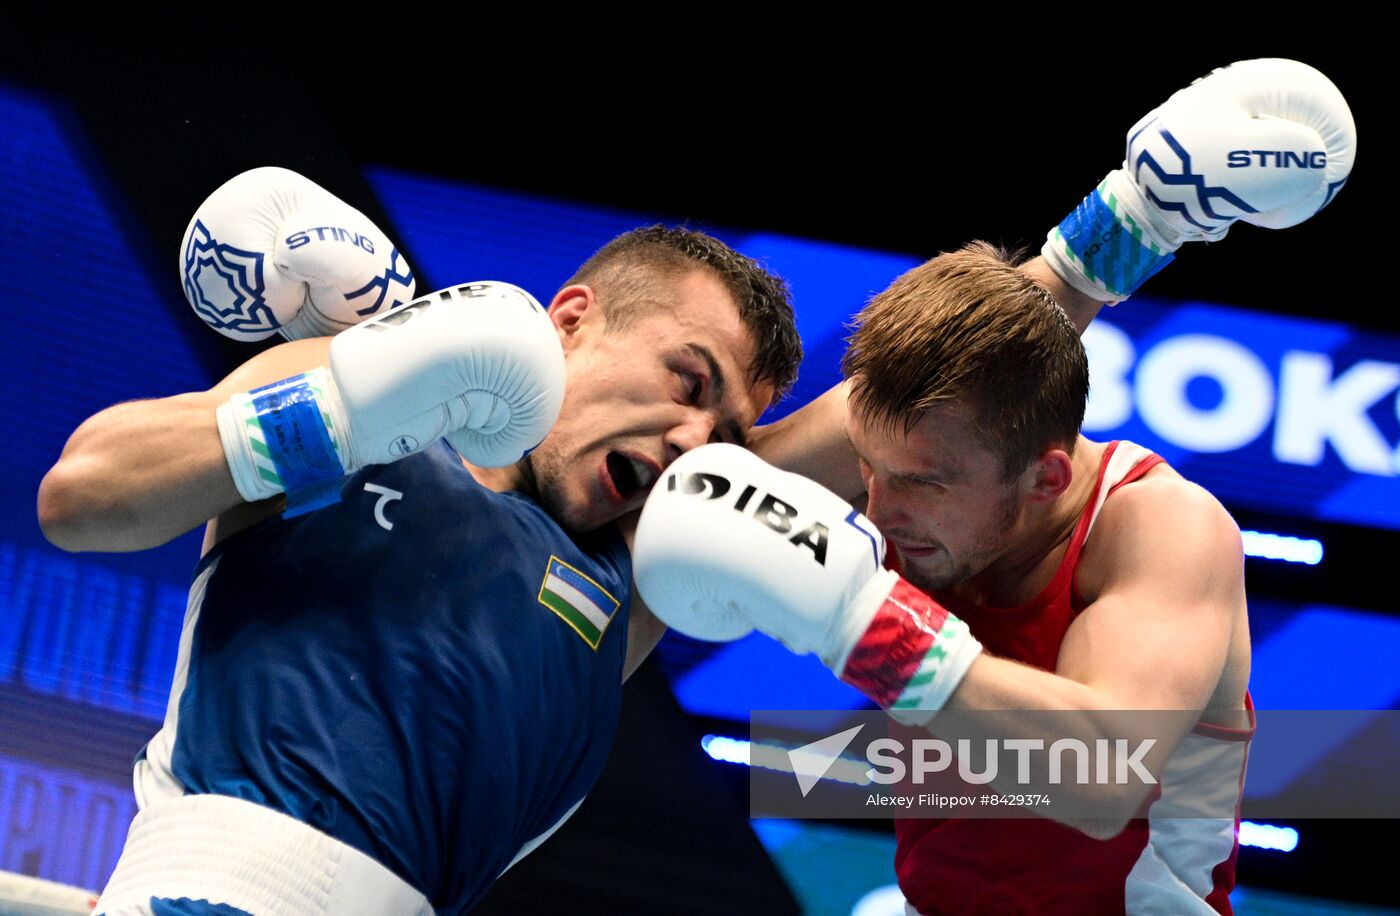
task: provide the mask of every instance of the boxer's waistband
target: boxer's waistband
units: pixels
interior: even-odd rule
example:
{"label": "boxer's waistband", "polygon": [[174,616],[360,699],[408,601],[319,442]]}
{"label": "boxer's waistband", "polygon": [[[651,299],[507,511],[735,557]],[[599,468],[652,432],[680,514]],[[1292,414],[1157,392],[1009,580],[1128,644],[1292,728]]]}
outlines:
{"label": "boxer's waistband", "polygon": [[386,916],[431,916],[432,910],[425,896],[370,856],[286,815],[247,801],[219,795],[191,795],[158,803],[141,811],[133,822],[122,854],[95,913],[145,912],[152,898],[187,898],[227,904],[257,916],[325,916],[329,914],[380,914]]}

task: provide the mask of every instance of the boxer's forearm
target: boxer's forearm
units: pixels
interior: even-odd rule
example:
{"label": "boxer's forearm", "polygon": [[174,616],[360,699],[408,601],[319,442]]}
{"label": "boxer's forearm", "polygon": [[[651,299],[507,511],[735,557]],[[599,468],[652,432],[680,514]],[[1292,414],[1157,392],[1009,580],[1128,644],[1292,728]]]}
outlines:
{"label": "boxer's forearm", "polygon": [[[985,747],[989,740],[1004,748],[1008,740],[1039,741],[1047,748],[1064,738],[1092,749],[1113,745],[1123,739],[1131,749],[1152,740],[1139,759],[1145,770],[1160,776],[1171,753],[1198,717],[1190,710],[1129,713],[1124,700],[1073,679],[984,653],[975,661],[940,713],[928,727],[931,732],[943,741],[969,740],[974,747]],[[1152,787],[1130,781],[1123,784],[1081,784],[1069,779],[1050,780],[1050,754],[1031,754],[1024,775],[1014,766],[1001,766],[991,784],[1005,794],[1040,794],[1052,797],[1051,805],[1028,809],[1102,840],[1117,835],[1138,812]]]}
{"label": "boxer's forearm", "polygon": [[754,429],[749,438],[751,450],[770,464],[818,482],[845,499],[853,502],[865,493],[865,487],[859,472],[858,458],[845,432],[845,424],[849,383],[840,383],[810,403],[775,423]]}
{"label": "boxer's forearm", "polygon": [[88,419],[71,436],[55,466],[45,476],[38,494],[38,517],[45,536],[58,547],[72,551],[128,552],[157,546],[244,503],[233,482],[217,426],[216,410],[234,395],[326,364],[330,337],[280,345],[254,357],[209,391],[116,405]]}
{"label": "boxer's forearm", "polygon": [[1043,257],[1037,256],[1021,266],[1022,271],[1049,290],[1081,334],[1095,318],[1105,303],[1079,292],[1063,280],[1051,267]]}
{"label": "boxer's forearm", "polygon": [[624,683],[630,678],[646,659],[666,633],[667,627],[652,614],[634,588],[628,620],[627,648],[623,676]]}
{"label": "boxer's forearm", "polygon": [[242,502],[227,466],[215,420],[217,404],[212,393],[204,392],[163,399],[122,403],[91,417],[74,432],[57,464],[45,476],[38,494],[39,522],[48,540],[67,551],[136,551],[161,544]]}

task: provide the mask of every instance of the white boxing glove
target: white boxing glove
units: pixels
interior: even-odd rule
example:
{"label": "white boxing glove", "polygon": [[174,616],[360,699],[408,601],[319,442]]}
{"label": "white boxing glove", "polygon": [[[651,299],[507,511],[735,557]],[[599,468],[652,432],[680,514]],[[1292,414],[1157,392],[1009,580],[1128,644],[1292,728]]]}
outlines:
{"label": "white boxing glove", "polygon": [[1261,59],[1234,63],[1192,83],[1138,121],[1128,133],[1126,161],[1049,234],[1041,253],[1058,275],[1077,290],[1104,302],[1120,302],[1171,260],[1173,252],[1185,242],[1219,240],[1236,220],[1281,229],[1304,221],[1330,202],[1348,179],[1356,154],[1356,131],[1353,117],[1339,90],[1320,72],[1306,64],[1284,59]]}
{"label": "white boxing glove", "polygon": [[884,566],[885,539],[867,518],[820,484],[776,468],[741,447],[712,443],[685,453],[666,470],[646,502],[634,538],[633,569],[640,596],[660,621],[695,639],[734,640],[755,629],[774,638],[796,653],[815,653],[834,673],[907,721],[926,721],[949,697],[982,649],[964,623]]}
{"label": "white boxing glove", "polygon": [[236,396],[218,409],[218,426],[231,472],[241,495],[250,502],[287,491],[295,504],[332,502],[340,478],[365,466],[388,463],[420,451],[444,435],[469,463],[487,468],[517,462],[548,434],[562,406],[565,380],[564,357],[557,333],[545,310],[525,291],[506,283],[483,282],[445,289],[346,330],[331,342],[329,369],[319,369]]}
{"label": "white boxing glove", "polygon": [[289,340],[332,335],[413,298],[415,281],[411,270],[393,243],[366,216],[305,177],[283,168],[265,167],[242,173],[215,190],[196,210],[181,244],[181,277],[187,300],[204,322],[226,336],[245,341],[262,340],[277,332]]}

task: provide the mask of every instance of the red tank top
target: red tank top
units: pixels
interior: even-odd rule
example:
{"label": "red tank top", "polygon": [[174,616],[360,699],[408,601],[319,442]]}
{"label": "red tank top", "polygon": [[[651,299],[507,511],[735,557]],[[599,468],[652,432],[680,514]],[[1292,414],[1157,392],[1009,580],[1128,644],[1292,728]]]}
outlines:
{"label": "red tank top", "polygon": [[[1098,840],[1048,819],[917,819],[896,821],[897,848],[895,864],[901,890],[912,905],[925,914],[1119,914],[1140,910],[1151,900],[1161,912],[1231,913],[1228,895],[1234,884],[1238,816],[1232,834],[1203,844],[1183,843],[1178,830],[1169,847],[1152,832],[1148,817],[1132,820],[1124,832],[1109,840]],[[1094,490],[1077,524],[1065,554],[1049,583],[1031,601],[1016,607],[984,607],[939,594],[933,596],[964,620],[989,653],[1054,672],[1065,632],[1085,604],[1073,584],[1088,533],[1104,500],[1119,488],[1138,480],[1164,460],[1134,444],[1114,442],[1105,449]],[[1253,731],[1198,724],[1189,737],[1192,741],[1222,742],[1226,753],[1238,753],[1242,787],[1244,748]],[[1104,492],[1106,475],[1120,444],[1143,455],[1124,471],[1121,460]],[[1183,898],[1161,897],[1163,884],[1179,885],[1169,893]],[[1219,836],[1222,825],[1207,822],[1203,824]],[[1192,872],[1183,881],[1177,870]]]}

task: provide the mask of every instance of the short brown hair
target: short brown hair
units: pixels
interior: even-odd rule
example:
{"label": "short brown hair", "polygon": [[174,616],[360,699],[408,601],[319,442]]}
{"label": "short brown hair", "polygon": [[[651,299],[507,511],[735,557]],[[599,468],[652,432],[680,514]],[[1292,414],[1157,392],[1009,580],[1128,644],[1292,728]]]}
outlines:
{"label": "short brown hair", "polygon": [[939,404],[959,402],[970,406],[982,446],[1002,458],[1006,480],[1023,472],[1048,446],[1058,444],[1072,451],[1083,418],[1088,392],[1088,360],[1076,329],[1048,291],[1016,267],[1015,256],[986,242],[974,242],[955,252],[942,254],[899,277],[856,316],[842,370],[853,382],[852,406],[860,420],[906,436],[927,409]]}
{"label": "short brown hair", "polygon": [[707,270],[721,282],[736,303],[741,320],[754,339],[755,359],[749,369],[752,381],[773,382],[779,397],[794,383],[803,353],[786,282],[763,266],[714,237],[686,227],[667,227],[659,224],[636,229],[616,237],[587,260],[566,284],[584,283],[593,287],[603,301],[609,331],[621,330],[646,309],[655,307],[658,300],[657,283],[676,280],[696,269]]}

